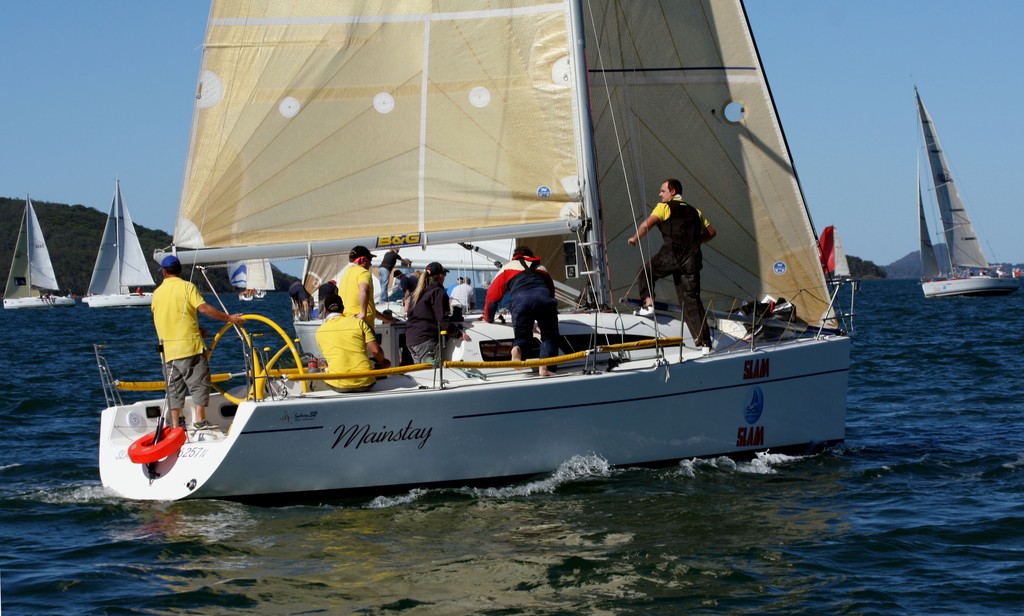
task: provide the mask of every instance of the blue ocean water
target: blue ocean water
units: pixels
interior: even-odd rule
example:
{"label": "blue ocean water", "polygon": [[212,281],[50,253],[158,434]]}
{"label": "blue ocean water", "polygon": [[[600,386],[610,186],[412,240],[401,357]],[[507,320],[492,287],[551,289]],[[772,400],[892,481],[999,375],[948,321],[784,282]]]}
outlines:
{"label": "blue ocean water", "polygon": [[[113,370],[126,378],[157,378],[149,310],[62,309],[0,312],[4,349],[0,354],[0,608],[6,614],[677,614],[681,613],[1016,614],[1024,610],[1024,442],[1019,421],[1024,407],[1021,353],[1024,348],[1024,292],[1001,298],[926,300],[912,281],[865,282],[857,299],[846,443],[816,456],[793,458],[769,454],[746,464],[721,459],[687,462],[671,469],[608,469],[597,457],[574,458],[550,476],[500,489],[415,491],[404,495],[270,508],[219,501],[144,503],[123,501],[106,493],[99,482],[96,458],[99,412],[104,405],[92,344],[106,342]],[[229,309],[259,312],[288,324],[288,296],[277,293],[251,305],[229,300]]]}

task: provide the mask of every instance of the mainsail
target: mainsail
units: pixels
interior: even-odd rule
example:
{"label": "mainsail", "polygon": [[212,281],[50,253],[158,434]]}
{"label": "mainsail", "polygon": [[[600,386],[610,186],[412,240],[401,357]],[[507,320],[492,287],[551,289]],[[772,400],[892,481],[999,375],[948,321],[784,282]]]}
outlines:
{"label": "mainsail", "polygon": [[133,287],[146,286],[153,287],[155,283],[140,244],[136,230],[124,201],[118,179],[115,183],[115,192],[102,238],[88,291],[89,295],[112,295],[130,293]]}
{"label": "mainsail", "polygon": [[188,259],[300,256],[312,253],[345,252],[354,244],[382,237],[399,245],[454,242],[563,230],[579,217],[579,157],[576,134],[575,88],[567,80],[569,57],[567,3],[544,1],[455,2],[424,3],[417,1],[307,3],[281,0],[258,2],[219,0],[212,5],[195,108],[191,143],[175,236],[177,248],[254,247],[251,251],[220,252]]}
{"label": "mainsail", "polygon": [[915,94],[930,168],[951,267],[987,267],[988,263],[955,184],[930,115],[925,107],[916,87]]}

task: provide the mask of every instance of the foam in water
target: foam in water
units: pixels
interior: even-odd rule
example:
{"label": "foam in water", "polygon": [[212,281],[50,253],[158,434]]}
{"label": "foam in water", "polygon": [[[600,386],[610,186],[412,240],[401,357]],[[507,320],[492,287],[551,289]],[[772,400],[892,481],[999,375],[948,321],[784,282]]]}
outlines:
{"label": "foam in water", "polygon": [[748,461],[738,462],[729,457],[723,456],[714,458],[681,460],[679,464],[681,474],[686,477],[693,478],[699,469],[709,469],[754,474],[773,474],[777,472],[776,467],[803,459],[801,456],[790,456],[782,454],[774,454],[766,451],[755,453],[756,457]]}

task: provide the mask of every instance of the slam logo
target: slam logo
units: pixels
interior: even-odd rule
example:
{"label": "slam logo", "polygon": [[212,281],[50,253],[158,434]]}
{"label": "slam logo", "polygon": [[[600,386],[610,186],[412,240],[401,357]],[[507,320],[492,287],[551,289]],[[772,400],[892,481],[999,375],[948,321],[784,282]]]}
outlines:
{"label": "slam logo", "polygon": [[754,386],[751,398],[745,409],[744,414],[745,419],[750,426],[742,426],[738,428],[737,434],[736,447],[762,446],[764,443],[764,425],[754,425],[760,418],[763,412],[764,406],[764,396],[761,388]]}
{"label": "slam logo", "polygon": [[764,399],[762,390],[758,387],[754,386],[752,397],[745,410],[745,419],[750,424],[756,423],[759,419],[763,411],[764,405]]}

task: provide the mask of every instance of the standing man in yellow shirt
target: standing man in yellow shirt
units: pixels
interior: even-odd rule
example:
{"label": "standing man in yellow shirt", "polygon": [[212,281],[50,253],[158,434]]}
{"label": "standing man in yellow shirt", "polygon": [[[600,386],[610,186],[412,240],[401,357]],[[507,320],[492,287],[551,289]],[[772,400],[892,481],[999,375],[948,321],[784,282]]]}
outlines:
{"label": "standing man in yellow shirt", "polygon": [[662,183],[659,194],[661,200],[648,218],[639,225],[636,234],[628,238],[628,243],[634,247],[655,225],[661,230],[663,237],[662,247],[644,267],[640,275],[640,295],[643,305],[636,313],[642,315],[653,315],[653,286],[658,279],[671,275],[673,279],[686,323],[696,346],[709,350],[711,346],[711,339],[706,322],[706,313],[700,297],[700,271],[702,267],[701,245],[715,238],[716,231],[700,210],[684,202],[680,194],[683,187],[678,179],[667,179]]}
{"label": "standing man in yellow shirt", "polygon": [[204,333],[198,324],[198,314],[241,326],[247,321],[239,314],[227,314],[206,303],[194,284],[180,278],[182,267],[177,257],[169,255],[161,261],[162,282],[154,292],[151,308],[158,337],[163,347],[168,401],[171,411],[172,427],[186,427],[181,415],[187,393],[191,394],[195,408],[193,420],[195,429],[210,428],[214,426],[206,419],[205,408],[208,403],[210,387],[210,371],[204,340]]}
{"label": "standing man in yellow shirt", "polygon": [[365,247],[360,245],[353,248],[349,253],[349,257],[351,265],[345,269],[340,280],[338,293],[343,303],[343,316],[363,319],[372,331],[375,325],[375,319],[380,319],[385,322],[394,322],[395,319],[385,314],[378,315],[375,306],[373,290],[373,281],[370,269],[374,255]]}

